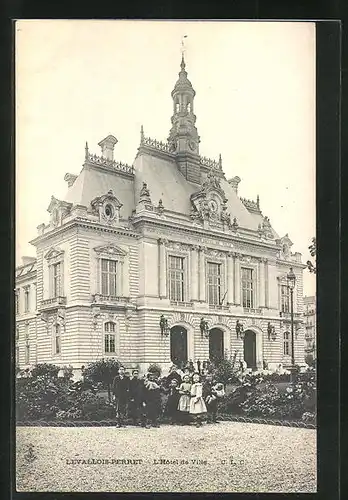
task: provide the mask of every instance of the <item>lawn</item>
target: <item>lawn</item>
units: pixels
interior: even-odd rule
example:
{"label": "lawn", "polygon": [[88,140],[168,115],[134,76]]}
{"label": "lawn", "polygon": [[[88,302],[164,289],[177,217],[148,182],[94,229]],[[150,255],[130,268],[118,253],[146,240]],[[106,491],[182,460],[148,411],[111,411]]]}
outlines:
{"label": "lawn", "polygon": [[[18,427],[16,452],[17,458],[17,491],[132,492],[316,492],[316,434],[315,430],[234,422],[222,422],[218,425],[205,425],[201,428],[163,425],[160,429],[96,427]],[[122,460],[131,460],[136,463],[121,463]],[[160,463],[163,458],[169,463]]]}

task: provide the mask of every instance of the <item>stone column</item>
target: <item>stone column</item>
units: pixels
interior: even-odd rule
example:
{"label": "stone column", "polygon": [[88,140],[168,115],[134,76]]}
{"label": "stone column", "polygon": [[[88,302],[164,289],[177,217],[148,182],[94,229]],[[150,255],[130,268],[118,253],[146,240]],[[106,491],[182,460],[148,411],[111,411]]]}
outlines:
{"label": "stone column", "polygon": [[166,297],[167,293],[166,275],[165,250],[165,241],[164,239],[160,239],[158,240],[159,246],[159,294],[160,298],[162,298]]}
{"label": "stone column", "polygon": [[129,278],[129,255],[126,255],[121,265],[122,267],[122,289],[121,287],[122,292],[122,296],[127,297],[131,296],[130,295]]}
{"label": "stone column", "polygon": [[264,259],[265,273],[265,307],[267,308],[271,307],[269,305],[269,270],[268,265],[269,267],[269,262],[267,258]]}
{"label": "stone column", "polygon": [[199,279],[198,270],[198,247],[192,245],[191,250],[191,290],[190,299],[197,302],[198,298]]}
{"label": "stone column", "polygon": [[233,257],[232,253],[228,253],[227,256],[227,304],[233,304],[234,302],[234,282],[233,284],[234,278],[234,264]]}
{"label": "stone column", "polygon": [[199,300],[203,302],[207,301],[206,300],[206,286],[205,265],[205,256],[204,247],[200,247],[199,250],[199,257],[200,255],[199,262]]}
{"label": "stone column", "polygon": [[259,307],[265,307],[265,259],[261,258],[260,257],[259,264]]}
{"label": "stone column", "polygon": [[240,306],[241,302],[241,293],[240,286],[241,288],[240,276],[241,272],[240,265],[240,254],[235,254],[234,263],[234,278],[235,298],[235,304]]}

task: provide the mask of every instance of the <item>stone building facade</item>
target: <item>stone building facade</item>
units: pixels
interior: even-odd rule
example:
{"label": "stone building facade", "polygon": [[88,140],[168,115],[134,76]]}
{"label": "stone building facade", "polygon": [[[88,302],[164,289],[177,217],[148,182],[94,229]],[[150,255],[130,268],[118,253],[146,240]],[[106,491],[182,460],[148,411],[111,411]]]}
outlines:
{"label": "stone building facade", "polygon": [[[67,195],[63,201],[52,196],[48,209],[51,222],[39,225],[37,237],[31,243],[36,247],[36,262],[27,262],[16,270],[16,298],[18,295],[16,352],[20,367],[39,362],[72,365],[77,372],[90,361],[111,356],[143,370],[152,362],[160,363],[165,371],[171,364],[225,357],[244,360],[251,369],[261,368],[267,363],[289,365],[291,361],[289,292],[285,278],[291,266],[297,277],[294,299],[295,336],[295,363],[304,364],[303,298],[301,254],[291,251],[292,243],[288,235],[281,237],[274,230],[268,217],[262,214],[259,197],[256,201],[243,199],[238,194],[239,177],[225,178],[221,156],[215,161],[199,154],[200,138],[195,124],[194,103],[195,92],[187,76],[185,62],[182,58],[179,77],[171,94],[173,103],[172,125],[166,143],[146,137],[141,127],[140,144],[132,166],[113,159],[117,138],[111,135],[100,141],[101,155],[91,153],[86,142],[83,168],[79,174],[66,173]],[[29,286],[30,310],[26,311],[23,304]]]}
{"label": "stone building facade", "polygon": [[305,339],[305,350],[306,354],[311,354],[315,360],[316,358],[316,296],[306,296],[303,298],[304,306],[304,313]]}

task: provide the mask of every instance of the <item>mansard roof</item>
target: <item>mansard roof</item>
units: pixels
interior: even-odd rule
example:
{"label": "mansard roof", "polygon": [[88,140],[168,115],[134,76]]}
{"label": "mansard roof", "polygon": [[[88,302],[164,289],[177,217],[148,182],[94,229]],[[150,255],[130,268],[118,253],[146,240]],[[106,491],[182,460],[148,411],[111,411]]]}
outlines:
{"label": "mansard roof", "polygon": [[111,190],[123,206],[122,207],[122,218],[126,218],[130,217],[135,206],[134,201],[134,192],[133,179],[117,174],[117,172],[112,172],[108,169],[96,168],[93,165],[85,164],[73,185],[69,188],[65,199],[75,205],[80,205],[89,207],[92,201],[99,197],[103,196]]}
{"label": "mansard roof", "polygon": [[[70,203],[89,207],[92,201],[98,197],[103,196],[111,190],[122,205],[121,216],[124,220],[131,216],[139,201],[141,189],[145,181],[150,192],[152,202],[156,207],[161,199],[164,209],[190,216],[192,207],[191,197],[201,189],[199,185],[189,182],[178,169],[174,156],[167,152],[159,154],[150,150],[143,150],[137,156],[133,165],[133,175],[126,176],[114,169],[110,169],[107,165],[103,168],[89,163],[85,163],[82,170],[68,190],[65,200]],[[252,210],[250,211],[237,194],[231,183],[221,175],[220,180],[221,189],[224,193],[227,200],[227,209],[232,218],[236,217],[239,227],[257,231],[259,226],[264,220],[262,213]],[[279,237],[272,228],[274,239]]]}
{"label": "mansard roof", "polygon": [[31,262],[27,264],[19,266],[16,267],[15,273],[15,277],[16,279],[25,277],[32,273],[36,273],[36,259],[34,260],[33,258],[33,262]]}

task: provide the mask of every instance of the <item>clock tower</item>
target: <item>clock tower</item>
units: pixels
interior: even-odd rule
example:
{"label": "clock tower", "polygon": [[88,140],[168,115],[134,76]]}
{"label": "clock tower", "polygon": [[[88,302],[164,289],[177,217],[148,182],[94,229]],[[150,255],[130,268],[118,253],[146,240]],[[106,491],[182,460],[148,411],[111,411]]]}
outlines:
{"label": "clock tower", "polygon": [[168,141],[172,153],[175,154],[177,163],[180,170],[188,181],[200,184],[201,180],[200,175],[200,168],[199,145],[200,139],[195,125],[196,119],[194,112],[194,102],[195,92],[190,81],[187,77],[184,55],[182,55],[181,68],[178,79],[171,94],[173,101],[173,115],[171,119],[172,126],[169,134]]}

